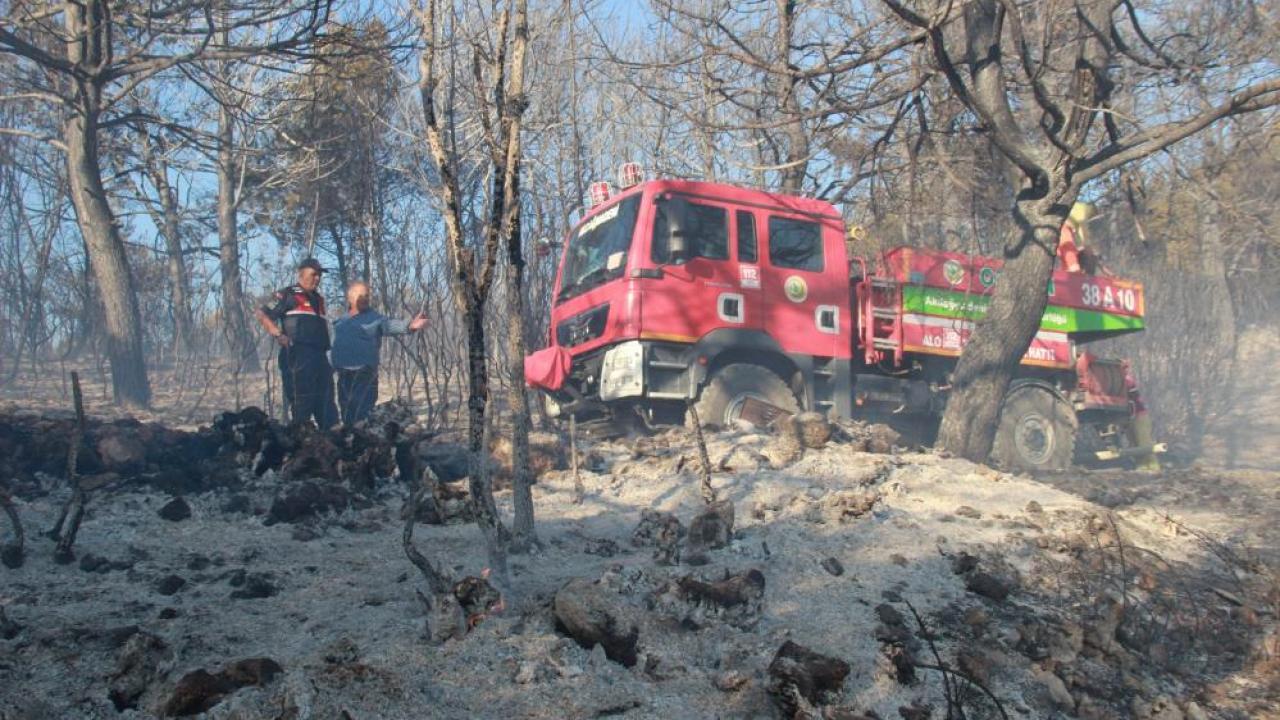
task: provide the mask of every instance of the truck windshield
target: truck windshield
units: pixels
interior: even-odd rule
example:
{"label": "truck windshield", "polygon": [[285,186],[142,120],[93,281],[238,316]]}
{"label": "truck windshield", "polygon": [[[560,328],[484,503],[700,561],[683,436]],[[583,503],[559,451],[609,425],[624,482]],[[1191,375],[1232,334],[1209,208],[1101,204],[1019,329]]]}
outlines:
{"label": "truck windshield", "polygon": [[557,302],[561,302],[623,275],[634,231],[640,200],[638,193],[590,218],[578,227],[576,234],[570,241],[561,277],[561,286]]}

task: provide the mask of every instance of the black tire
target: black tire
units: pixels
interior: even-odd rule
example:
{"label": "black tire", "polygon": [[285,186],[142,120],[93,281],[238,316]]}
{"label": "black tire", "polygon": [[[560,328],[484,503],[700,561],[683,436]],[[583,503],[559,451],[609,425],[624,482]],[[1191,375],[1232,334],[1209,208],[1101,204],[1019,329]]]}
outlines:
{"label": "black tire", "polygon": [[[704,386],[694,407],[703,427],[714,428],[732,427],[743,402],[748,397],[754,397],[793,414],[799,412],[799,402],[787,384],[775,373],[761,366],[750,364],[729,364],[717,370],[708,383]],[[691,416],[685,419],[688,424],[692,422]]]}
{"label": "black tire", "polygon": [[1078,423],[1073,410],[1067,402],[1049,389],[1035,385],[1023,385],[1013,389],[1005,397],[991,454],[993,460],[1004,468],[1036,472],[1065,470],[1072,465]]}

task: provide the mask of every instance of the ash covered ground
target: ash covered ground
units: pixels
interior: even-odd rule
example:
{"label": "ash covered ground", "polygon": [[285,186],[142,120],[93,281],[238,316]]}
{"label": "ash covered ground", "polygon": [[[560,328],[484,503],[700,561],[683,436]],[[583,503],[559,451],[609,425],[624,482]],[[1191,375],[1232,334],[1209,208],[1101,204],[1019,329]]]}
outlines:
{"label": "ash covered ground", "polygon": [[[164,716],[223,718],[947,718],[1265,718],[1280,714],[1276,653],[1277,473],[1186,468],[1157,475],[1081,471],[1037,480],[899,446],[888,430],[842,425],[830,439],[742,431],[706,436],[718,506],[703,502],[696,440],[684,429],[632,440],[580,441],[581,503],[561,438],[540,437],[535,498],[541,549],[511,558],[512,588],[500,610],[491,602],[467,608],[469,629],[446,641],[418,598],[426,584],[404,553],[407,453],[445,481],[417,516],[415,545],[458,581],[481,576],[486,556],[460,481],[465,465],[456,447],[407,426],[326,436],[283,429],[245,410],[190,433],[126,421],[91,423],[79,462],[88,508],[70,557],[56,563],[50,530],[72,492],[64,476],[70,419],[9,413],[0,418],[6,488],[27,535],[21,566],[0,568],[0,718],[138,718]],[[509,518],[510,492],[498,490],[499,508]]]}

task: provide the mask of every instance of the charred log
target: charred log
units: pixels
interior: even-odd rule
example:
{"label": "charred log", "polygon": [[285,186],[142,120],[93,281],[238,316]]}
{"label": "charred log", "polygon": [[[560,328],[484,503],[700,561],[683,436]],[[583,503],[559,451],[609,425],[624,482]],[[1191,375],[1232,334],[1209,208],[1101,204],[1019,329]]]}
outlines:
{"label": "charred log", "polygon": [[595,583],[582,579],[574,579],[557,592],[553,601],[553,610],[557,629],[575,640],[582,648],[589,649],[601,644],[608,658],[627,667],[633,667],[637,661],[637,644],[639,637],[639,628],[630,611],[618,596],[608,592]]}
{"label": "charred log", "polygon": [[794,696],[797,695],[813,705],[823,701],[826,695],[839,693],[851,669],[849,664],[842,660],[819,653],[791,641],[786,641],[777,652],[768,669],[771,680],[769,690],[782,707],[794,711]]}
{"label": "charred log", "polygon": [[757,602],[762,598],[765,587],[765,576],[757,569],[752,569],[744,573],[729,576],[722,580],[713,582],[704,582],[691,576],[682,577],[677,583],[681,592],[686,598],[696,602],[713,604],[725,609]]}
{"label": "charred log", "polygon": [[727,546],[732,538],[734,522],[734,508],[731,500],[712,502],[690,522],[683,562],[693,565],[701,565],[709,562],[708,551]]}
{"label": "charred log", "polygon": [[25,534],[17,511],[7,490],[0,487],[0,505],[8,517],[13,529],[14,538],[0,549],[0,560],[7,568],[14,569],[21,567],[25,559]]}

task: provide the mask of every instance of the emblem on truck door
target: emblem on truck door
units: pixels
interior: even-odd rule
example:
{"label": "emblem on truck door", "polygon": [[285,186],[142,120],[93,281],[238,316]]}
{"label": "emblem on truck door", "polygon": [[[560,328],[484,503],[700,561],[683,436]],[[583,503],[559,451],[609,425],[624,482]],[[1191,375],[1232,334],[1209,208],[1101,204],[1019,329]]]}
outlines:
{"label": "emblem on truck door", "polygon": [[953,285],[959,285],[965,278],[965,269],[961,264],[954,260],[948,259],[943,266],[943,275],[948,282]]}
{"label": "emblem on truck door", "polygon": [[807,297],[808,290],[806,281],[801,277],[793,275],[787,278],[784,284],[784,293],[789,300],[798,303],[803,302]]}

